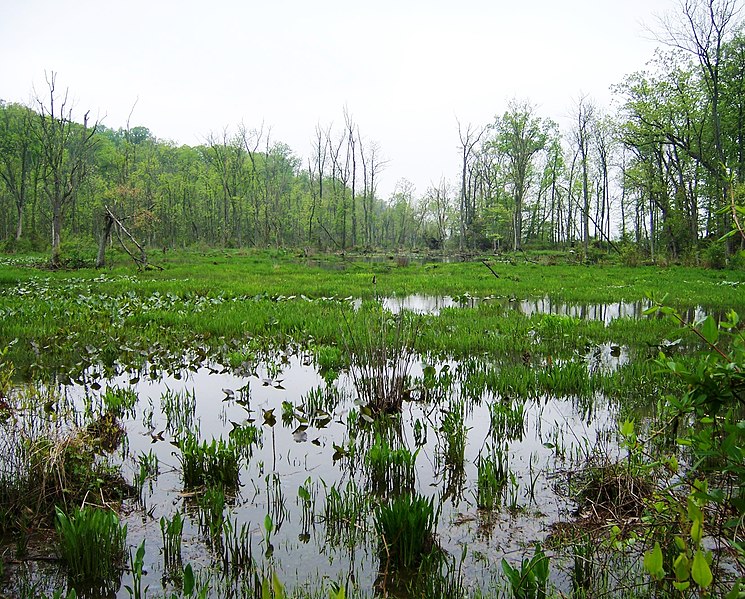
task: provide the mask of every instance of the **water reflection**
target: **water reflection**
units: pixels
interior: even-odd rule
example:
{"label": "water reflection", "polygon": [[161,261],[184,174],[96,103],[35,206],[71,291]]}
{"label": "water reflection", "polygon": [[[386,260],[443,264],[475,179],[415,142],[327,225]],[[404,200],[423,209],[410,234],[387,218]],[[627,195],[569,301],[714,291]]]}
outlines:
{"label": "water reflection", "polygon": [[[454,308],[472,308],[486,302],[500,305],[506,310],[511,310],[526,316],[545,314],[565,316],[586,320],[596,320],[608,324],[612,321],[620,318],[639,319],[648,317],[643,313],[654,305],[648,300],[642,300],[623,302],[570,304],[547,297],[535,299],[518,300],[494,296],[476,297],[466,294],[459,296],[438,296],[418,294],[403,296],[393,296],[380,299],[385,308],[395,314],[405,310],[420,314],[438,315],[443,309]],[[695,322],[705,318],[707,312],[700,307],[694,307],[680,312],[686,322]]]}
{"label": "water reflection", "polygon": [[[128,451],[122,458],[129,480],[137,475],[137,457],[153,451],[161,465],[161,473],[144,501],[150,518],[134,510],[127,519],[132,543],[146,536],[148,540],[148,581],[155,589],[164,570],[156,548],[160,545],[158,521],[161,516],[171,517],[176,508],[186,514],[184,561],[198,564],[216,558],[199,524],[194,501],[186,501],[174,443],[181,433],[168,423],[178,414],[189,412],[187,428],[204,440],[227,437],[236,426],[254,425],[262,430],[262,441],[241,468],[239,493],[227,503],[226,516],[251,530],[249,541],[255,557],[265,554],[263,524],[268,513],[274,522],[272,563],[283,581],[294,588],[310,578],[342,580],[352,577],[365,588],[372,589],[379,571],[368,503],[353,545],[327,545],[339,533],[321,519],[329,488],[354,486],[367,498],[374,496],[366,455],[381,434],[415,454],[415,492],[436,498],[442,509],[438,528],[439,544],[451,555],[461,555],[464,542],[472,556],[500,551],[518,556],[523,545],[543,538],[548,525],[570,511],[567,501],[557,495],[549,473],[557,471],[556,459],[565,460],[614,428],[612,414],[602,396],[580,401],[570,398],[541,397],[534,400],[503,397],[489,391],[474,394],[467,378],[478,374],[479,368],[461,368],[454,363],[427,365],[440,375],[437,383],[448,387],[434,400],[405,402],[402,414],[386,424],[367,424],[361,419],[350,376],[343,374],[328,386],[306,355],[283,355],[259,365],[246,377],[207,366],[182,377],[166,376],[157,381],[143,380],[130,386],[128,376],[109,380],[98,390],[71,386],[67,392],[81,406],[98,405],[107,385],[132,388],[140,399],[135,413],[124,421],[129,436]],[[477,464],[486,447],[497,445],[506,452],[512,479],[499,510],[488,517],[476,508]],[[467,437],[458,466],[446,458],[445,422],[455,414]],[[586,359],[589,369],[617,368],[628,357],[611,345],[590,350]],[[474,558],[463,566],[468,579],[482,580],[482,565]],[[297,494],[302,486],[310,494],[315,516],[309,519]],[[412,366],[412,388],[421,387],[426,366],[420,363]],[[588,419],[587,401],[593,402],[592,419]],[[519,413],[522,424],[508,420]],[[328,418],[310,417],[326,411]],[[276,417],[271,427],[268,411]],[[302,425],[304,435],[295,434]]]}

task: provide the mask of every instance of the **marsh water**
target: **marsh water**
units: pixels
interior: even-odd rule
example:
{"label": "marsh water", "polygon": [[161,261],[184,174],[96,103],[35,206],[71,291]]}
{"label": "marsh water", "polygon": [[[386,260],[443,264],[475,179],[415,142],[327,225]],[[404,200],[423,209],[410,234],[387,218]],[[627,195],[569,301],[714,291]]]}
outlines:
{"label": "marsh water", "polygon": [[[480,360],[429,362],[411,355],[408,370],[410,391],[399,415],[372,424],[364,418],[364,409],[350,372],[321,373],[311,353],[299,350],[278,350],[230,368],[218,363],[205,363],[195,370],[151,377],[129,373],[93,384],[63,386],[61,394],[81,412],[100,404],[107,389],[124,388],[135,391],[138,401],[122,421],[128,436],[113,458],[122,462],[126,480],[136,480],[143,456],[157,457],[158,472],[146,477],[138,498],[127,501],[123,510],[131,548],[146,540],[145,582],[153,589],[170,588],[162,554],[161,517],[171,518],[177,510],[184,515],[183,562],[192,564],[213,579],[214,596],[225,596],[217,566],[221,551],[205,528],[198,490],[184,489],[177,441],[185,430],[195,432],[200,440],[227,439],[235,428],[252,427],[260,436],[241,466],[238,493],[227,495],[222,515],[236,530],[246,525],[244,541],[260,571],[274,570],[289,589],[322,587],[329,581],[354,585],[364,594],[375,595],[381,567],[380,542],[372,523],[373,501],[368,501],[359,522],[329,522],[324,515],[330,489],[384,501],[388,489],[374,478],[366,455],[379,434],[394,448],[405,448],[415,456],[414,492],[432,499],[439,508],[436,543],[457,565],[466,584],[488,589],[498,585],[500,559],[519,562],[536,542],[545,542],[554,523],[571,519],[575,504],[568,498],[562,474],[600,445],[609,455],[617,452],[614,402],[598,393],[589,398],[540,396],[526,400],[472,386],[472,375],[497,366]],[[614,318],[640,318],[646,306],[643,302],[570,307],[543,299],[532,301],[504,301],[505,307],[527,315],[538,313],[561,314],[607,322]],[[496,448],[504,456],[507,473],[501,495],[494,509],[478,508],[477,463]],[[404,310],[431,314],[494,299],[414,296],[384,299],[383,306],[395,313]],[[575,360],[589,370],[615,370],[630,360],[625,347],[608,344],[593,347]],[[465,439],[461,465],[451,463],[445,420],[453,413]],[[271,534],[267,534],[267,516],[271,519]],[[122,586],[118,597],[129,596]]]}

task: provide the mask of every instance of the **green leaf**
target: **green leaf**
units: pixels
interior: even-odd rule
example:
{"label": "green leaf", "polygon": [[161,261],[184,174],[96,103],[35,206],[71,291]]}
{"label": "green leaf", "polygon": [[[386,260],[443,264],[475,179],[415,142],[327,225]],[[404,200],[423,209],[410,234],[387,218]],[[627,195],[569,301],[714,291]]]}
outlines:
{"label": "green leaf", "polygon": [[681,553],[675,560],[673,566],[674,571],[677,582],[684,582],[688,580],[690,576],[690,561],[685,553]]}
{"label": "green leaf", "polygon": [[659,542],[656,542],[652,550],[646,551],[644,555],[643,562],[644,567],[651,576],[657,580],[662,579],[665,575],[663,564],[663,556]]}
{"label": "green leaf", "polygon": [[187,564],[184,569],[183,574],[183,593],[188,596],[194,592],[195,586],[195,578],[193,570],[191,564]]}
{"label": "green leaf", "polygon": [[698,547],[700,545],[703,534],[703,526],[701,520],[695,519],[692,524],[691,529],[691,538],[693,542],[694,547]]}
{"label": "green leaf", "polygon": [[273,522],[271,517],[268,513],[265,517],[264,522],[264,526],[268,534],[270,535],[273,529]]}
{"label": "green leaf", "polygon": [[626,420],[621,424],[620,432],[623,437],[627,438],[633,435],[634,431],[634,420]]}
{"label": "green leaf", "polygon": [[713,580],[713,576],[710,567],[702,550],[698,549],[694,555],[691,571],[691,575],[694,581],[701,587],[705,589],[709,587]]}
{"label": "green leaf", "polygon": [[712,345],[716,344],[718,340],[719,335],[719,331],[716,323],[714,319],[711,315],[708,315],[701,325],[700,332],[706,341]]}

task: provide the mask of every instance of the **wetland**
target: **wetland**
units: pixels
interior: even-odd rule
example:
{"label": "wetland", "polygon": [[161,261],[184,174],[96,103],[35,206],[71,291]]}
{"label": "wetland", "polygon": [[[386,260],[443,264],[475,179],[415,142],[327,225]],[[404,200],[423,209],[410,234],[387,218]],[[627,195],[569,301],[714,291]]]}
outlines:
{"label": "wetland", "polygon": [[[730,372],[740,373],[735,357],[743,344],[736,314],[743,311],[742,272],[679,268],[522,264],[492,260],[488,269],[478,262],[426,263],[319,258],[311,262],[287,252],[182,253],[164,258],[163,270],[139,272],[122,265],[109,270],[45,271],[30,262],[6,258],[0,268],[0,427],[0,512],[3,536],[1,593],[8,596],[205,597],[617,597],[660,596],[665,584],[694,582],[691,592],[725,594],[743,573],[738,468],[718,464],[705,488],[698,449],[682,431],[696,427],[698,412],[675,404],[696,384],[691,373],[716,352]],[[669,539],[685,538],[685,548],[656,562],[663,520]],[[731,384],[736,404],[742,402],[739,378]],[[682,554],[692,565],[676,579]],[[689,503],[682,516],[670,506]]]}

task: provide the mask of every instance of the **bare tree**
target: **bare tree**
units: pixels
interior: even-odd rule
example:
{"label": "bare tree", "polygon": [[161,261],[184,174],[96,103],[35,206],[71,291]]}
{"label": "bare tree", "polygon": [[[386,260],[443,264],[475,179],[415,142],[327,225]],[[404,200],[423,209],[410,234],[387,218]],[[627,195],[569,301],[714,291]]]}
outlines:
{"label": "bare tree", "polygon": [[61,98],[57,95],[56,84],[56,72],[51,72],[46,78],[49,94],[48,104],[37,95],[36,100],[39,107],[39,126],[37,130],[42,160],[42,176],[44,192],[50,203],[52,214],[52,223],[51,238],[52,244],[51,267],[57,267],[61,265],[60,245],[63,222],[66,210],[74,201],[76,193],[88,176],[89,159],[94,143],[94,137],[98,123],[89,124],[89,111],[84,114],[82,126],[74,122],[67,89]]}
{"label": "bare tree", "polygon": [[459,246],[461,251],[464,251],[466,235],[474,216],[474,208],[469,179],[470,167],[475,154],[475,149],[484,133],[486,128],[475,129],[470,123],[464,130],[459,120],[457,121],[462,161],[461,168],[460,216],[460,235]]}

